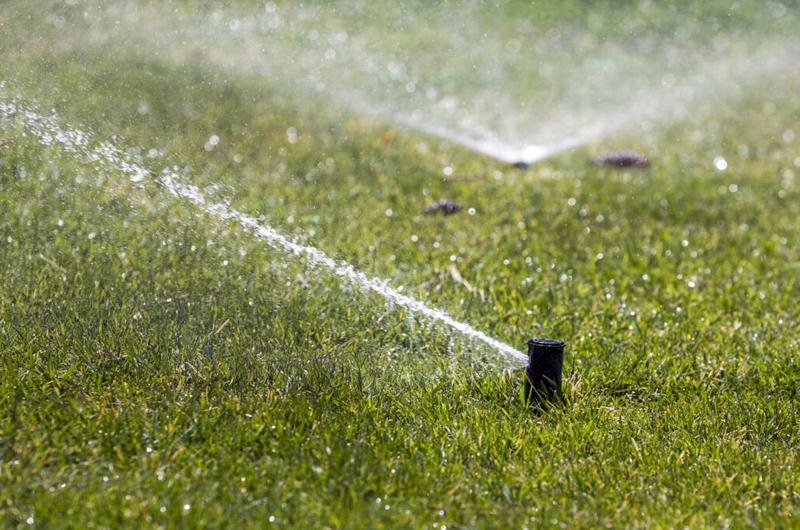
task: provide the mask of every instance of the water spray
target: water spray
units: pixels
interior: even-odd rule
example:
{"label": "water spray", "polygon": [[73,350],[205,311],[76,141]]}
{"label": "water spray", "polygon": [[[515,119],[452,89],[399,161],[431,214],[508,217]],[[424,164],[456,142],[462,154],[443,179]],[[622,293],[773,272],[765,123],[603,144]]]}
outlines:
{"label": "water spray", "polygon": [[127,153],[110,141],[96,142],[90,135],[78,129],[62,126],[55,115],[46,116],[30,110],[19,104],[0,101],[0,124],[5,120],[16,120],[16,126],[23,126],[44,145],[59,146],[66,152],[74,154],[77,160],[86,161],[106,170],[120,173],[133,182],[142,185],[149,181],[157,182],[173,197],[187,200],[204,212],[222,221],[234,221],[267,245],[286,254],[303,258],[311,265],[323,268],[366,292],[370,291],[379,295],[389,304],[400,306],[430,322],[438,323],[457,331],[470,340],[481,342],[499,354],[504,364],[518,368],[525,360],[525,355],[514,348],[468,325],[453,318],[445,312],[431,307],[391,286],[387,280],[371,276],[349,264],[334,260],[318,248],[294,242],[259,220],[226,204],[213,202],[196,186],[185,182],[185,178],[177,167],[163,169],[160,174],[154,174],[143,166],[139,157]]}
{"label": "water spray", "polygon": [[[686,119],[697,113],[698,104],[746,95],[750,87],[765,87],[791,72],[800,48],[790,17],[766,36],[753,31],[709,32],[706,21],[683,13],[669,16],[682,23],[680,36],[663,39],[659,29],[648,25],[641,31],[612,33],[602,30],[600,40],[577,38],[598,31],[595,9],[587,9],[578,17],[556,18],[540,32],[527,21],[543,9],[539,5],[515,6],[510,25],[488,25],[483,17],[489,13],[483,2],[466,2],[457,12],[441,3],[424,3],[411,11],[399,3],[385,5],[356,0],[326,7],[316,2],[267,2],[266,9],[229,2],[204,8],[141,1],[111,2],[87,0],[69,9],[78,24],[53,36],[63,53],[101,47],[113,54],[117,50],[186,66],[194,63],[217,68],[221,73],[254,75],[273,91],[305,106],[305,99],[324,100],[326,109],[339,120],[365,115],[430,134],[503,161],[522,167],[599,139],[616,130],[650,131],[654,123]],[[623,19],[638,15],[627,9],[618,12]],[[644,43],[660,51],[643,52]]]}

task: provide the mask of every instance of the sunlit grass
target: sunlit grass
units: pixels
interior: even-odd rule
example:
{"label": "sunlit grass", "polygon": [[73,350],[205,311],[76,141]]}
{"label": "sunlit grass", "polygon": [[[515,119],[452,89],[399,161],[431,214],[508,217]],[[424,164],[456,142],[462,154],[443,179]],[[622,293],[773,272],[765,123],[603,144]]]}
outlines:
{"label": "sunlit grass", "polygon": [[[132,183],[122,171],[105,170],[56,146],[45,146],[16,119],[0,122],[0,511],[6,526],[390,527],[648,527],[795,526],[798,518],[798,278],[800,239],[798,81],[795,77],[727,103],[705,104],[692,120],[657,125],[646,137],[621,133],[521,170],[375,118],[334,119],[319,99],[297,102],[258,77],[191,62],[180,64],[135,53],[109,56],[101,47],[58,51],[42,44],[21,50],[16,36],[34,34],[35,26],[1,8],[5,25],[2,102],[17,98],[44,115],[54,109],[64,127],[80,127],[98,141],[111,139],[154,172],[176,165],[209,195],[394,285],[520,349],[532,335],[566,339],[565,404],[542,415],[521,407],[522,374],[497,368],[488,353],[332,276],[266,246],[240,227],[173,197],[156,182]],[[587,166],[590,155],[611,147],[639,147],[652,159],[649,171]],[[422,212],[439,197],[457,200],[464,209],[449,217]],[[715,168],[716,156],[728,162],[725,171]]]}

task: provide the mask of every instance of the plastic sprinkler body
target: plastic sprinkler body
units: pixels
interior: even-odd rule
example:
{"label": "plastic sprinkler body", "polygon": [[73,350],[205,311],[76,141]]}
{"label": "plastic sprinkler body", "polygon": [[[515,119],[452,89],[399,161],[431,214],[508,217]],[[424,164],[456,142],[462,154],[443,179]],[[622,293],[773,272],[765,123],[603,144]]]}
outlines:
{"label": "plastic sprinkler body", "polygon": [[563,357],[565,342],[560,340],[541,338],[534,338],[527,341],[528,347],[529,363],[525,372],[525,381],[524,396],[526,404],[542,404],[555,401],[559,396],[561,392]]}

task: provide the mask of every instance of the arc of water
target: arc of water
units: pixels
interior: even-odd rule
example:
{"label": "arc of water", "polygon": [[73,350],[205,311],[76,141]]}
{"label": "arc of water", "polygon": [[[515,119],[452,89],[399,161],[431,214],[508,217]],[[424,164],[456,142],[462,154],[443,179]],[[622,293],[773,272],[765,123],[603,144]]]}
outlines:
{"label": "arc of water", "polygon": [[197,186],[185,183],[177,168],[166,168],[156,177],[147,169],[143,167],[138,157],[125,153],[112,142],[106,141],[94,144],[90,135],[78,129],[61,126],[55,114],[48,116],[37,113],[15,103],[0,102],[0,117],[4,120],[16,118],[18,123],[36,136],[41,144],[51,146],[58,145],[66,151],[108,170],[115,170],[125,175],[133,182],[140,182],[151,176],[176,198],[186,199],[200,209],[221,220],[234,221],[254,235],[261,241],[278,250],[306,259],[313,266],[321,266],[366,291],[375,292],[386,300],[411,312],[458,331],[467,337],[480,341],[500,353],[509,364],[523,366],[527,361],[527,355],[463,322],[456,320],[443,311],[429,307],[422,302],[395,289],[386,280],[370,276],[349,264],[336,261],[317,248],[291,241],[270,226],[262,224],[255,218],[219,202],[210,202]]}

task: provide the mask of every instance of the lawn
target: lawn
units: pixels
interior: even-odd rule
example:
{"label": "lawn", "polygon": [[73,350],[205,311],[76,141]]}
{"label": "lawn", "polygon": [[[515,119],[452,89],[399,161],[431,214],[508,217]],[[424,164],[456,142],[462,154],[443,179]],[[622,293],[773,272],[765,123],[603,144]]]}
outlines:
{"label": "lawn", "polygon": [[[799,47],[793,33],[800,11],[791,3],[681,4],[563,2],[539,9],[509,0],[492,9],[474,1],[454,10],[410,3],[309,2],[300,8],[287,3],[50,1],[34,3],[11,0],[0,6],[0,521],[4,527],[145,527],[275,528],[799,527],[800,349],[800,76],[783,60]],[[565,339],[564,401],[542,412],[523,406],[521,362],[410,310],[307,258],[274,246],[254,222],[371,277],[523,352],[530,337]],[[607,87],[597,111],[610,130],[528,167],[516,167],[458,144],[470,111],[497,131],[496,141],[547,138],[586,118],[592,107],[578,74],[618,51],[618,68],[594,79]],[[486,108],[524,99],[528,86],[539,87],[543,112],[576,112],[562,123],[531,123],[517,107],[508,120]],[[587,165],[590,157],[620,147],[638,149],[652,161],[647,170]],[[563,74],[514,58],[528,47],[569,63],[579,73]],[[499,33],[451,61],[431,51],[473,38],[488,26]],[[204,206],[164,183],[165,170],[203,195]],[[353,62],[358,53],[409,65],[379,70]],[[337,72],[312,65],[330,46],[345,62]],[[452,92],[462,101],[452,115],[424,102]],[[436,199],[456,200],[463,208],[454,214],[423,213]],[[654,105],[652,84],[680,87],[682,95]],[[668,75],[671,45],[686,62]],[[492,81],[472,71],[471,63],[497,72]],[[635,58],[647,42],[655,51],[651,62]],[[272,58],[253,52],[264,47],[281,51]],[[239,32],[228,38],[214,24]]]}

